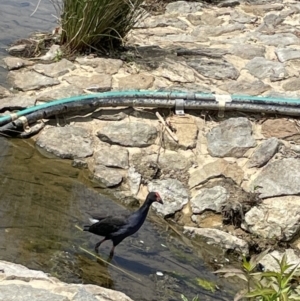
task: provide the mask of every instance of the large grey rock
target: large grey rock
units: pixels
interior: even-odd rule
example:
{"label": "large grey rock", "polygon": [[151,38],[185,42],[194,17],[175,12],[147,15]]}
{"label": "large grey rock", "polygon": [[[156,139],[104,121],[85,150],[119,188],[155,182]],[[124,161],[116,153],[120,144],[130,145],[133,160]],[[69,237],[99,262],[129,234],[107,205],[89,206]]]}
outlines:
{"label": "large grey rock", "polygon": [[41,101],[45,102],[54,100],[58,99],[67,98],[75,96],[83,95],[84,94],[83,89],[81,89],[72,85],[65,87],[58,86],[53,88],[53,89],[46,91],[42,91],[36,95],[36,99],[39,101]]}
{"label": "large grey rock", "polygon": [[191,203],[192,212],[195,214],[200,214],[206,210],[211,210],[216,212],[219,213],[221,212],[222,205],[224,205],[228,199],[229,198],[229,194],[225,188],[221,186],[214,186],[216,187],[202,189],[192,198],[190,203]]}
{"label": "large grey rock", "polygon": [[218,159],[215,161],[202,166],[200,166],[191,172],[190,177],[188,183],[190,190],[196,186],[204,183],[211,179],[216,178],[222,176],[228,178],[230,178],[239,185],[242,183],[244,177],[244,173],[242,169],[235,163],[227,161],[223,159]]}
{"label": "large grey rock", "polygon": [[12,84],[15,89],[23,91],[36,90],[47,87],[56,85],[60,83],[59,80],[45,76],[34,71],[10,71],[8,75],[8,79]]}
{"label": "large grey rock", "polygon": [[94,158],[95,164],[105,165],[107,167],[114,167],[126,169],[128,168],[129,161],[129,157],[128,150],[124,148],[117,145],[100,145],[97,149],[97,150],[94,154]]}
{"label": "large grey rock", "polygon": [[234,250],[238,252],[242,251],[245,255],[249,253],[249,248],[247,242],[234,236],[230,234],[217,229],[211,228],[200,228],[190,227],[184,226],[184,234],[191,236],[192,238],[199,237],[205,239],[208,244],[211,244],[219,246],[224,249],[229,250]]}
{"label": "large grey rock", "polygon": [[260,206],[251,208],[245,215],[245,221],[242,227],[254,234],[269,239],[273,239],[275,238],[284,241],[290,241],[300,230],[300,196],[284,196],[282,197],[270,198],[263,201]]}
{"label": "large grey rock", "polygon": [[95,165],[93,168],[93,179],[97,181],[98,183],[102,184],[102,187],[114,187],[118,185],[122,182],[123,178],[122,173],[121,175],[120,171],[115,168],[107,168],[106,166],[99,164],[100,165]]}
{"label": "large grey rock", "polygon": [[1,274],[1,280],[10,279],[22,280],[26,281],[37,280],[47,279],[48,278],[47,274],[41,271],[29,269],[27,267],[17,264],[9,262],[4,261],[0,261],[0,268],[3,272],[3,274]]}
{"label": "large grey rock", "polygon": [[261,197],[264,198],[276,196],[287,195],[300,194],[300,159],[287,158],[272,162],[265,166],[256,178],[252,181],[251,186],[253,189],[258,188]]}
{"label": "large grey rock", "polygon": [[33,301],[31,300],[38,301],[69,301],[69,299],[65,296],[52,293],[48,290],[45,289],[33,288],[27,285],[21,284],[9,284],[5,285],[1,285],[0,294],[0,300],[3,301],[12,301],[16,300],[21,301]]}
{"label": "large grey rock", "polygon": [[71,126],[67,126],[63,127],[48,127],[44,129],[38,137],[36,143],[39,147],[61,158],[70,159],[87,157],[93,155],[92,139],[89,131],[81,127]]}
{"label": "large grey rock", "polygon": [[54,63],[48,64],[37,64],[33,66],[33,68],[36,72],[40,73],[49,77],[58,77],[63,75],[75,69],[76,69],[76,65],[71,62],[65,59],[63,59],[59,61]]}
{"label": "large grey rock", "polygon": [[237,79],[239,75],[239,71],[230,63],[226,61],[220,60],[208,59],[204,58],[202,59],[198,59],[190,60],[186,63],[191,67],[193,68],[200,74],[209,78],[212,78],[220,80],[231,79]]}
{"label": "large grey rock", "polygon": [[271,46],[282,47],[290,45],[299,45],[299,38],[295,35],[291,33],[278,33],[276,34],[270,35],[258,34],[256,37],[261,43],[267,45]]}
{"label": "large grey rock", "polygon": [[236,118],[231,118],[222,122],[211,130],[207,135],[207,144],[209,153],[213,156],[218,157],[236,157],[238,158],[243,156],[247,150],[255,146],[256,146],[256,140],[251,136],[252,130],[252,126],[250,121],[246,118],[242,117]]}
{"label": "large grey rock", "polygon": [[254,76],[260,79],[264,79],[268,78],[272,81],[282,80],[283,79],[287,77],[287,72],[283,64],[279,62],[271,61],[261,57],[255,57],[246,64],[245,68]]}
{"label": "large grey rock", "polygon": [[145,123],[139,122],[120,122],[118,123],[114,123],[108,124],[101,129],[97,132],[97,136],[103,141],[112,144],[116,144],[125,146],[138,147],[142,147],[149,146],[154,143],[157,136],[157,129],[153,126]]}
{"label": "large grey rock", "polygon": [[4,111],[5,110],[10,110],[10,111],[23,109],[29,107],[34,106],[37,98],[29,96],[20,93],[16,95],[18,96],[12,96],[6,97],[0,100],[0,110]]}
{"label": "large grey rock", "polygon": [[94,285],[72,284],[67,284],[40,271],[31,270],[21,265],[3,261],[0,261],[0,301],[13,301],[17,300],[24,301],[91,301],[110,301],[114,300],[123,301],[133,301],[123,293],[113,290]]}
{"label": "large grey rock", "polygon": [[266,164],[274,155],[277,151],[279,146],[279,142],[277,138],[273,137],[273,138],[268,139],[261,143],[257,149],[255,151],[249,161],[249,167],[260,167]]}
{"label": "large grey rock", "polygon": [[87,77],[88,76],[76,75],[66,75],[62,78],[65,80],[70,84],[75,86],[81,89],[86,89],[97,92],[103,92],[111,90],[112,86],[112,79],[111,75],[97,74],[98,75],[93,74],[93,76]]}
{"label": "large grey rock", "polygon": [[300,58],[300,50],[296,49],[292,49],[280,48],[278,49],[276,49],[275,52],[280,62],[284,62],[289,60],[298,59]]}
{"label": "large grey rock", "polygon": [[175,179],[165,179],[167,180],[153,181],[148,184],[148,190],[149,192],[153,191],[157,191],[161,196],[164,203],[163,205],[159,204],[153,203],[152,207],[158,214],[165,217],[171,215],[180,210],[188,203],[189,199],[189,195],[188,191],[181,182]]}
{"label": "large grey rock", "polygon": [[249,44],[238,44],[236,45],[235,45],[230,48],[230,52],[234,55],[238,56],[244,59],[248,59],[249,60],[254,58],[255,57],[264,57],[265,53],[265,47],[263,46],[256,46]]}
{"label": "large grey rock", "polygon": [[225,83],[220,86],[221,89],[230,93],[230,94],[245,95],[260,95],[271,88],[270,85],[268,85],[264,83],[260,80],[256,80],[252,82],[250,81],[243,80],[241,81],[232,81],[228,83],[225,82]]}

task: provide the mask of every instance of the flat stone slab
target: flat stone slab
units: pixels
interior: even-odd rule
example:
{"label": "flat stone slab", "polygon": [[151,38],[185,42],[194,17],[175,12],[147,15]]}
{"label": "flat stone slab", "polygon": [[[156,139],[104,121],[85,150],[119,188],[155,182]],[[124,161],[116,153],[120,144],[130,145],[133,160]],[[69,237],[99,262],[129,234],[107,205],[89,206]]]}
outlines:
{"label": "flat stone slab", "polygon": [[246,64],[245,69],[246,69],[254,76],[260,79],[264,79],[268,78],[272,81],[282,80],[283,79],[287,77],[287,72],[283,64],[282,63],[268,60],[262,57],[255,57]]}
{"label": "flat stone slab", "polygon": [[154,82],[155,78],[151,75],[148,75],[139,73],[137,74],[129,75],[127,76],[118,78],[118,85],[119,89],[147,89],[151,88]]}
{"label": "flat stone slab", "polygon": [[104,165],[107,167],[114,167],[118,168],[127,169],[129,166],[129,157],[128,150],[125,148],[115,145],[109,146],[111,145],[102,145],[98,147],[97,146],[97,150],[94,154],[94,160],[96,165]]}
{"label": "flat stone slab", "polygon": [[169,59],[165,59],[161,64],[159,68],[153,72],[154,75],[166,78],[172,81],[176,82],[185,83],[194,82],[195,80],[194,70],[188,66],[185,62],[176,62]]}
{"label": "flat stone slab", "polygon": [[65,75],[62,80],[66,80],[70,85],[73,85],[80,89],[85,89],[97,92],[103,92],[111,90],[112,86],[112,80],[111,75],[106,75],[102,74],[96,75],[94,74],[93,76],[71,75]]}
{"label": "flat stone slab", "polygon": [[108,124],[101,129],[97,132],[97,136],[104,142],[112,144],[116,144],[124,146],[137,147],[144,147],[149,146],[154,143],[157,136],[157,129],[153,126],[146,123],[138,122],[120,122]]}
{"label": "flat stone slab", "polygon": [[23,91],[35,90],[39,90],[39,89],[56,85],[60,84],[59,80],[49,77],[45,76],[34,71],[10,71],[8,75],[8,79],[12,84],[15,89]]}
{"label": "flat stone slab", "polygon": [[255,96],[256,95],[260,95],[271,88],[270,85],[264,83],[260,80],[256,80],[252,82],[250,81],[243,80],[241,81],[236,81],[226,82],[220,86],[221,89],[230,93],[230,94],[243,95],[251,95]]}
{"label": "flat stone slab", "polygon": [[164,132],[165,148],[168,148],[172,150],[176,150],[181,149],[185,150],[189,149],[193,149],[196,147],[197,143],[198,132],[198,128],[194,120],[189,116],[183,118],[175,115],[171,117],[167,120],[176,130],[176,137],[178,138],[178,142],[174,141],[174,140],[165,130]]}
{"label": "flat stone slab", "polygon": [[211,244],[219,246],[224,249],[229,250],[235,250],[238,252],[243,252],[244,254],[248,254],[249,252],[249,248],[247,242],[232,235],[223,231],[217,229],[211,228],[202,228],[190,227],[184,226],[184,234],[185,234],[192,237],[193,238],[199,237],[205,239],[208,244]]}
{"label": "flat stone slab", "polygon": [[271,162],[265,166],[256,178],[252,182],[250,187],[260,193],[260,197],[264,198],[285,195],[292,195],[300,193],[300,159],[289,158],[285,158],[277,161]]}
{"label": "flat stone slab", "polygon": [[16,70],[26,66],[30,66],[34,64],[34,63],[28,60],[17,57],[5,57],[7,58],[3,58],[3,60],[8,70]]}
{"label": "flat stone slab", "polygon": [[0,86],[0,99],[3,99],[1,98],[7,97],[11,95],[10,91],[2,86]]}
{"label": "flat stone slab", "polygon": [[239,74],[239,71],[230,63],[224,60],[220,60],[210,59],[202,58],[204,59],[198,59],[190,60],[186,63],[200,74],[206,77],[215,79],[219,80],[232,79],[234,80],[238,78]]}
{"label": "flat stone slab", "polygon": [[263,201],[259,206],[253,207],[245,214],[245,221],[243,225],[243,228],[258,236],[268,239],[278,239],[282,241],[290,241],[300,230],[300,196],[284,196],[282,197],[270,198]]}
{"label": "flat stone slab", "polygon": [[76,69],[76,68],[75,64],[64,58],[59,61],[54,63],[48,64],[37,64],[33,66],[33,68],[36,72],[40,73],[49,77],[59,77],[71,71]]}
{"label": "flat stone slab", "polygon": [[89,131],[81,127],[71,126],[66,126],[64,127],[46,127],[40,134],[37,139],[36,144],[41,148],[48,152],[53,154],[61,158],[66,159],[82,158],[92,156],[93,152],[92,139]]}
{"label": "flat stone slab", "polygon": [[96,165],[93,169],[93,176],[94,180],[103,184],[103,188],[106,187],[114,187],[118,185],[122,182],[123,178],[122,174],[116,169],[114,168],[109,168],[103,165],[99,164],[100,165]]}
{"label": "flat stone slab", "polygon": [[85,94],[85,92],[81,89],[77,87],[71,85],[67,87],[65,87],[59,86],[55,87],[50,90],[46,91],[43,91],[39,93],[37,93],[36,98],[39,102],[40,101],[46,102],[58,99],[68,98],[70,97],[77,96]]}
{"label": "flat stone slab", "polygon": [[221,212],[222,207],[227,201],[229,197],[229,194],[225,188],[221,186],[214,186],[216,187],[202,189],[192,198],[190,203],[191,203],[192,212],[195,214],[200,214],[202,213],[206,210],[210,210],[219,213]]}
{"label": "flat stone slab", "polygon": [[247,150],[255,146],[256,146],[256,140],[251,136],[252,130],[252,126],[250,121],[246,118],[242,117],[236,118],[231,118],[222,122],[211,130],[207,135],[207,142],[208,150],[211,155],[215,157],[234,157],[238,158],[243,156]]}
{"label": "flat stone slab", "polygon": [[294,121],[283,118],[278,118],[274,119],[269,119],[265,121],[262,125],[262,134],[267,138],[275,137],[281,139],[294,140],[293,137],[294,136],[299,134],[298,128],[295,122]]}
{"label": "flat stone slab", "polygon": [[276,47],[280,46],[299,45],[299,43],[300,39],[295,35],[291,33],[280,33],[276,34],[268,35],[260,34],[256,36],[260,41],[263,44],[271,46],[276,46]]}
{"label": "flat stone slab", "polygon": [[231,53],[244,59],[250,60],[256,57],[264,57],[265,55],[265,47],[261,46],[255,46],[247,44],[242,44],[240,45],[235,45],[230,48]]}
{"label": "flat stone slab", "polygon": [[102,74],[112,74],[110,75],[117,73],[122,66],[123,65],[123,61],[118,59],[102,58],[97,58],[99,57],[94,58],[84,56],[86,57],[80,57],[76,58],[76,62],[77,62],[81,65],[85,66],[89,66],[95,68],[95,71]]}
{"label": "flat stone slab", "polygon": [[167,179],[165,180],[153,181],[149,183],[147,187],[149,192],[154,191],[159,193],[164,203],[163,205],[154,202],[152,206],[156,213],[164,217],[172,215],[176,212],[180,210],[188,203],[189,199],[189,193],[188,191],[181,182],[175,179]]}
{"label": "flat stone slab", "polygon": [[279,48],[275,50],[275,52],[279,61],[282,62],[284,62],[295,59],[300,59],[300,50],[296,49],[289,49],[283,48]]}
{"label": "flat stone slab", "polygon": [[0,99],[0,110],[11,110],[9,111],[24,109],[35,105],[36,99],[35,97],[28,96],[21,93],[16,96],[13,96],[14,94],[11,96]]}
{"label": "flat stone slab", "polygon": [[282,86],[285,91],[293,91],[298,92],[300,89],[300,79],[298,78],[293,78],[288,80],[287,80]]}
{"label": "flat stone slab", "polygon": [[215,161],[207,164],[203,166],[200,166],[194,170],[190,173],[190,177],[188,183],[190,189],[195,187],[206,182],[211,179],[223,176],[227,178],[230,178],[239,185],[242,183],[244,176],[244,171],[235,163],[229,162],[223,159],[219,159]]}
{"label": "flat stone slab", "polygon": [[264,165],[274,156],[277,151],[279,146],[279,142],[277,138],[273,137],[262,142],[252,155],[249,161],[249,167],[260,167]]}

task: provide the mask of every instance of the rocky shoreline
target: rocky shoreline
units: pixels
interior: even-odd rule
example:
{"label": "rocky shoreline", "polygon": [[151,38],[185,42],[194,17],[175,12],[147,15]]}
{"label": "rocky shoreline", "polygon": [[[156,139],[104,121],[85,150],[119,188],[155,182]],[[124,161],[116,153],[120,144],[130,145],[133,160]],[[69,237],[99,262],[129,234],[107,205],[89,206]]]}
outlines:
{"label": "rocky shoreline", "polygon": [[[282,251],[289,249],[288,253],[294,263],[299,262],[300,196],[299,122],[297,118],[283,117],[274,115],[225,112],[225,117],[219,117],[218,112],[198,111],[186,111],[183,117],[166,109],[126,108],[120,107],[66,115],[62,121],[46,120],[38,125],[38,131],[43,128],[34,138],[38,148],[52,155],[71,160],[74,167],[87,169],[91,181],[102,187],[116,192],[121,198],[143,200],[149,190],[158,190],[164,200],[165,206],[154,206],[154,210],[158,215],[176,222],[187,236],[204,238],[207,242],[240,253],[259,252],[268,247]],[[132,47],[121,59],[101,58],[92,56],[78,57],[71,61],[61,57],[59,45],[53,45],[48,53],[36,59],[8,56],[3,62],[9,70],[8,79],[14,90],[0,89],[0,111],[6,114],[11,110],[24,108],[55,99],[112,90],[144,89],[256,95],[283,97],[299,97],[300,29],[300,5],[295,1],[252,1],[251,4],[228,0],[215,7],[196,2],[179,1],[168,4],[164,15],[148,16],[130,33],[127,43]],[[29,44],[20,44],[10,48],[8,53],[16,55],[26,53]],[[157,111],[163,116],[171,135],[157,117]]]}

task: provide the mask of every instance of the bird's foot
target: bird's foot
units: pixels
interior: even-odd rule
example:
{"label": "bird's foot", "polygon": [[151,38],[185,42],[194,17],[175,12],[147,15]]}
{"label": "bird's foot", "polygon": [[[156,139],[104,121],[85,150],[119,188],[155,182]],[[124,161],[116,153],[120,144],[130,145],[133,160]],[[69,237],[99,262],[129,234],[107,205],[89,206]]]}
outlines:
{"label": "bird's foot", "polygon": [[98,247],[95,247],[94,249],[97,254],[99,253]]}

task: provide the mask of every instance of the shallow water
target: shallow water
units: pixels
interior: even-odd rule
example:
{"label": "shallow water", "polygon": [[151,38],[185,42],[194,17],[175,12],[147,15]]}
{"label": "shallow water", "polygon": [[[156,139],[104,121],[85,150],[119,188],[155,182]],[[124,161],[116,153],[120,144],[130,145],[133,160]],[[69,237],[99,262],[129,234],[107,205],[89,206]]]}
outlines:
{"label": "shallow water", "polygon": [[[33,32],[49,32],[56,26],[56,19],[55,17],[57,14],[52,3],[48,0],[42,0],[36,12],[33,16],[30,16],[35,10],[39,0],[26,1],[18,0],[0,0],[0,62],[3,57],[7,56],[6,49],[11,43],[19,39],[26,38]],[[0,65],[0,85],[8,86],[6,80],[7,71]]]}
{"label": "shallow water", "polygon": [[[88,220],[87,211],[112,212],[120,212],[126,209],[108,197],[104,196],[100,191],[82,184],[85,177],[84,171],[72,168],[70,161],[46,158],[41,155],[30,142],[17,140],[0,139],[0,259],[22,264],[34,269],[39,269],[48,272],[66,282],[83,283],[92,283],[124,292],[135,300],[180,300],[181,292],[190,297],[199,294],[201,300],[231,300],[231,288],[213,274],[205,263],[197,255],[195,249],[185,244],[182,240],[166,230],[163,226],[153,222],[154,214],[150,213],[149,218],[138,233],[122,242],[116,249],[112,263],[125,271],[125,273],[103,263],[95,258],[93,248],[99,238],[89,233],[78,230],[75,225],[82,227]],[[213,293],[200,287],[197,283],[197,278],[218,284],[222,290]],[[107,259],[112,242],[105,242],[100,249],[100,258]],[[164,276],[158,276],[156,272],[161,272]]]}

